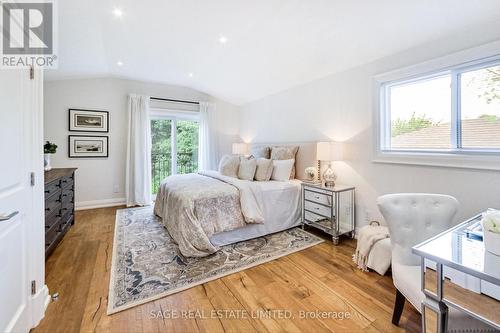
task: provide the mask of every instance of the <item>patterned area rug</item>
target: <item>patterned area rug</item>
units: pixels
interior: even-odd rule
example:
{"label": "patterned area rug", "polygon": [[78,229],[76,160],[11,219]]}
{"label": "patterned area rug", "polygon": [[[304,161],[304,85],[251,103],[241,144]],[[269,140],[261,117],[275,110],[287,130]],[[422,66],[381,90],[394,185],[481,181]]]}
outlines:
{"label": "patterned area rug", "polygon": [[298,228],[294,228],[270,235],[222,247],[219,251],[209,256],[201,258],[186,258],[181,255],[177,246],[161,223],[159,218],[154,215],[151,207],[117,210],[108,305],[108,314],[115,313],[201,284],[275,259],[307,248],[322,242],[323,240]]}

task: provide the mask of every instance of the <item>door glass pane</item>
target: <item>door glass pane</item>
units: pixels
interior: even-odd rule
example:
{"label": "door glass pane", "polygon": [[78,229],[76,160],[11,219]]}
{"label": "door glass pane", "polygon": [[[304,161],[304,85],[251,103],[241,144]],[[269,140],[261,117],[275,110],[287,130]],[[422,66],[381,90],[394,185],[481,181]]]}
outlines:
{"label": "door glass pane", "polygon": [[406,84],[397,85],[390,87],[389,103],[390,107],[391,135],[391,149],[401,149],[405,150],[420,149],[451,149],[451,76],[447,75],[439,77]]}
{"label": "door glass pane", "polygon": [[172,126],[172,121],[160,119],[161,120],[152,120],[151,123],[152,151],[151,155],[152,159],[152,193],[157,193],[161,181],[171,174],[171,167],[172,163],[171,148]]}
{"label": "door glass pane", "polygon": [[500,66],[494,66],[465,73],[461,75],[461,108],[462,148],[500,148]]}
{"label": "door glass pane", "polygon": [[197,172],[198,170],[198,122],[186,120],[177,120],[176,134],[177,136],[177,174],[183,174]]}

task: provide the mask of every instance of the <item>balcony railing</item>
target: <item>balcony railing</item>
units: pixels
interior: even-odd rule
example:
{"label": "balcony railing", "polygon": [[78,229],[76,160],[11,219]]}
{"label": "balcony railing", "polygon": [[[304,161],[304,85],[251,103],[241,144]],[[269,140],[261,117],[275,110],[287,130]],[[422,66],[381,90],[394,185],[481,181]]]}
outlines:
{"label": "balcony railing", "polygon": [[[172,161],[171,154],[152,154],[152,193],[157,193],[161,182],[168,176],[172,175]],[[197,152],[177,152],[177,174],[183,174],[196,172],[198,169],[198,159]]]}

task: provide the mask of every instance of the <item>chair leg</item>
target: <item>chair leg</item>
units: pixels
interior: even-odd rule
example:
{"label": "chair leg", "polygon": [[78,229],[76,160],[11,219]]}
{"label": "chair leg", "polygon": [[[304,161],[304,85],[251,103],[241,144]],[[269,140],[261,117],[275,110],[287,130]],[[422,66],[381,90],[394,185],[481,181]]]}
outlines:
{"label": "chair leg", "polygon": [[405,302],[405,297],[400,291],[396,289],[396,298],[393,312],[392,323],[398,327],[399,323],[403,310]]}

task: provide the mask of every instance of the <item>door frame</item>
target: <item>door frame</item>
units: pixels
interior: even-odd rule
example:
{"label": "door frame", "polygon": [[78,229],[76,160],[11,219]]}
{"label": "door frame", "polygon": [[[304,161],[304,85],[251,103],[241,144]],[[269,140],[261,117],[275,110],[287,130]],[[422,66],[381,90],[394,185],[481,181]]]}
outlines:
{"label": "door frame", "polygon": [[[28,99],[29,106],[33,111],[33,116],[31,136],[31,168],[34,173],[34,183],[32,195],[33,206],[32,211],[33,216],[27,237],[29,245],[28,268],[29,281],[35,281],[35,292],[31,297],[30,301],[31,305],[31,327],[36,327],[45,315],[45,311],[50,302],[49,290],[45,282],[45,208],[43,152],[44,133],[43,80],[44,74],[42,69],[34,69],[34,77],[30,82],[32,86],[29,90],[31,95]],[[29,287],[31,290],[31,283]]]}

